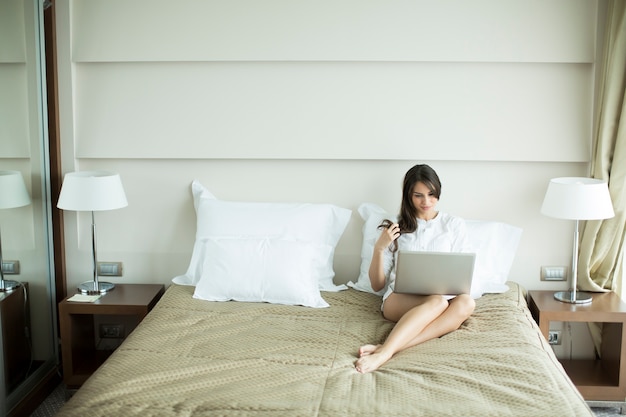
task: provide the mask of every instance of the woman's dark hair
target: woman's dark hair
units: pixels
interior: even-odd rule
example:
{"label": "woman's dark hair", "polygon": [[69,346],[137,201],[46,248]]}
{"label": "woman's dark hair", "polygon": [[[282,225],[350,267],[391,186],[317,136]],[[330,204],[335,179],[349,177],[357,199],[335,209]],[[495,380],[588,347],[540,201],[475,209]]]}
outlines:
{"label": "woman's dark hair", "polygon": [[[405,175],[403,184],[402,201],[400,211],[398,218],[398,222],[400,229],[400,233],[413,233],[417,228],[416,209],[412,201],[412,195],[416,183],[421,182],[426,185],[438,200],[441,194],[441,183],[437,174],[431,167],[425,164],[420,164],[412,167]],[[386,218],[378,227],[381,228],[389,228],[394,222]],[[397,251],[397,239],[393,244],[392,251]]]}

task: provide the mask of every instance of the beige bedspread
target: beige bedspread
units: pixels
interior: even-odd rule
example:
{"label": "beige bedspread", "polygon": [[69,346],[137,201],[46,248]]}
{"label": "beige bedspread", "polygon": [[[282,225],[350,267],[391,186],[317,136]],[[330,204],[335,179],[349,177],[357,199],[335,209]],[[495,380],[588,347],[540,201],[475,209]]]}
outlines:
{"label": "beige bedspread", "polygon": [[479,299],[474,315],[458,331],[400,353],[378,371],[363,375],[353,370],[359,345],[383,340],[393,326],[381,318],[379,297],[353,290],[322,294],[332,307],[324,309],[235,302],[218,303],[192,299],[193,288],[173,285],[143,322],[68,402],[57,416],[196,416],[205,415],[244,416],[549,416],[594,416],[561,368],[550,347],[541,336],[526,306],[522,289],[516,283],[509,283],[510,291],[504,294],[486,295]]}

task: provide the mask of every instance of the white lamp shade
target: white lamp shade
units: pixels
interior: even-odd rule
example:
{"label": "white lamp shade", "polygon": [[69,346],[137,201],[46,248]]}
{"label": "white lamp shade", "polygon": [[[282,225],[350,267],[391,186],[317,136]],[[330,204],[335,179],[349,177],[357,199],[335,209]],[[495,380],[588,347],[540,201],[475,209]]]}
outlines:
{"label": "white lamp shade", "polygon": [[57,207],[64,210],[83,211],[98,211],[111,210],[126,207],[128,204],[123,187],[120,176],[114,173],[103,171],[83,171],[81,172],[73,172],[65,174],[58,202]]}
{"label": "white lamp shade", "polygon": [[580,220],[592,220],[605,219],[613,217],[614,213],[607,182],[602,180],[582,177],[563,177],[551,179],[541,209],[541,213],[547,216],[561,219]]}
{"label": "white lamp shade", "polygon": [[17,171],[0,171],[0,209],[13,208],[25,206],[31,203],[31,200],[24,181],[21,172]]}

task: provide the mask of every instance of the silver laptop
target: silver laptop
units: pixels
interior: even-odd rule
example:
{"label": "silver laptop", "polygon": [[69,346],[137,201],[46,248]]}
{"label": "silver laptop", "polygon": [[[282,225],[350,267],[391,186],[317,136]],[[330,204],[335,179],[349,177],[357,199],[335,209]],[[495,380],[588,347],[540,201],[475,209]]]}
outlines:
{"label": "silver laptop", "polygon": [[399,250],[397,259],[395,287],[394,292],[401,293],[427,295],[436,294],[447,295],[470,294],[476,254],[472,253],[405,251]]}

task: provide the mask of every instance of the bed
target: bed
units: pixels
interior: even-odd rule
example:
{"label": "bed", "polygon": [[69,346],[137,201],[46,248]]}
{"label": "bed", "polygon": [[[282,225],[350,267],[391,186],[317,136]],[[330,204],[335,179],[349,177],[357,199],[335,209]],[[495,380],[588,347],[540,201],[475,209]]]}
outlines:
{"label": "bed", "polygon": [[475,313],[459,330],[398,354],[379,370],[371,374],[359,374],[354,369],[357,348],[363,344],[384,339],[393,325],[381,317],[379,296],[355,290],[322,293],[330,308],[319,309],[263,303],[209,302],[192,298],[193,287],[173,284],[144,321],[66,404],[57,416],[192,416],[209,415],[264,416],[431,416],[435,415],[470,416],[594,416],[567,376],[534,322],[526,305],[524,289],[510,281],[507,293],[485,295],[478,299]]}
{"label": "bed", "polygon": [[354,368],[359,345],[383,342],[394,325],[380,315],[381,295],[372,291],[366,273],[380,218],[390,216],[377,206],[366,202],[357,210],[364,221],[360,276],[344,285],[335,283],[333,264],[335,249],[352,211],[326,204],[288,204],[229,202],[218,200],[199,183],[193,182],[192,191],[197,217],[196,240],[187,273],[175,278],[161,299],[136,329],[64,406],[57,416],[340,416],[556,416],[594,416],[564,371],[528,311],[523,287],[506,279],[521,231],[501,224],[467,221],[477,258],[473,289],[477,310],[457,331],[400,352],[374,373],[360,374]]}

